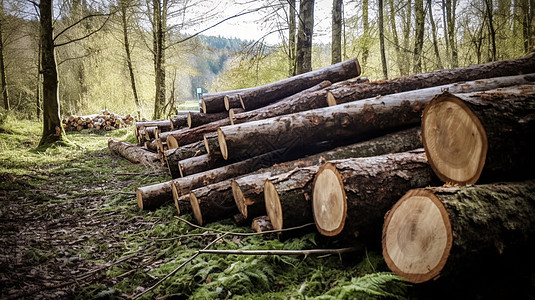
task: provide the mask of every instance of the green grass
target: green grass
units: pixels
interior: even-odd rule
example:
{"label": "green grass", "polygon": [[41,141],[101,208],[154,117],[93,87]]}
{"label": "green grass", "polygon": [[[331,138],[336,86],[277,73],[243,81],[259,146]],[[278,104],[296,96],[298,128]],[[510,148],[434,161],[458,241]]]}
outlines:
{"label": "green grass", "polygon": [[[7,191],[7,199],[22,211],[27,212],[38,225],[48,229],[39,234],[50,236],[42,242],[33,236],[23,248],[23,262],[29,268],[34,265],[61,268],[63,264],[73,270],[97,270],[101,277],[84,277],[76,282],[74,297],[81,299],[112,296],[121,298],[143,291],[168,274],[215,238],[218,230],[241,232],[250,232],[249,227],[237,227],[229,219],[207,225],[208,231],[194,228],[174,218],[176,210],[171,204],[154,211],[138,211],[134,192],[136,187],[162,182],[169,179],[166,174],[154,176],[153,171],[109,154],[107,147],[107,139],[132,140],[134,131],[130,128],[104,133],[85,130],[66,134],[75,147],[51,147],[42,152],[35,151],[40,135],[40,123],[32,121],[20,121],[7,117],[0,124],[0,166],[1,188]],[[398,277],[388,272],[380,253],[362,251],[341,256],[314,257],[276,256],[200,255],[148,294],[145,298],[162,297],[200,299],[365,299],[407,296],[407,285]],[[227,236],[212,248],[218,249],[305,249],[333,247],[332,243],[313,232],[293,237],[261,236],[241,237]],[[17,212],[1,211],[1,218],[16,218]],[[185,219],[192,220],[191,215],[185,215]],[[351,246],[347,243],[340,246]]]}

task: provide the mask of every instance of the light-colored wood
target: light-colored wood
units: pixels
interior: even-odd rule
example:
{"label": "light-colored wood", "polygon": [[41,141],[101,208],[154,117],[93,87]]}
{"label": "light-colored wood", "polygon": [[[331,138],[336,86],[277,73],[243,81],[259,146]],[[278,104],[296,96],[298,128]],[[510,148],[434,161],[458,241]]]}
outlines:
{"label": "light-colored wood", "polygon": [[343,183],[339,173],[331,163],[325,163],[319,170],[314,182],[313,197],[313,215],[318,230],[325,236],[334,236],[339,234],[343,229],[347,213],[347,207],[345,191],[343,187]]}
{"label": "light-colored wood", "polygon": [[415,283],[426,281],[437,276],[446,263],[452,244],[452,229],[446,209],[434,194],[425,190],[411,190],[398,201],[386,218],[383,239],[383,254],[389,268],[399,275]]}
{"label": "light-colored wood", "polygon": [[193,215],[199,225],[203,225],[203,220],[201,210],[199,205],[199,201],[193,192],[190,192],[189,197]]}
{"label": "light-colored wood", "polygon": [[166,142],[169,150],[179,148],[179,146],[178,142],[174,136],[171,135],[166,138]]}
{"label": "light-colored wood", "polygon": [[270,180],[266,180],[264,184],[264,193],[266,209],[272,225],[274,229],[278,230],[282,229],[284,225],[283,222],[283,214],[280,199],[278,195],[277,191],[274,185]]}

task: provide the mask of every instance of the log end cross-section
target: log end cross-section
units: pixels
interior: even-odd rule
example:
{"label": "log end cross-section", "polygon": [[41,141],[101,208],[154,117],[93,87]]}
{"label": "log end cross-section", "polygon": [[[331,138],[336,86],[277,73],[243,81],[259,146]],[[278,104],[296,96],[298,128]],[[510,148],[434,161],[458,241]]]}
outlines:
{"label": "log end cross-section", "polygon": [[264,182],[264,196],[266,209],[267,213],[272,225],[274,230],[280,230],[284,227],[283,220],[283,213],[281,204],[279,196],[275,186],[269,179]]}
{"label": "log end cross-section", "polygon": [[313,215],[317,228],[322,235],[329,236],[334,236],[339,234],[344,227],[345,221],[347,214],[347,204],[345,191],[341,177],[335,166],[330,163],[325,163],[318,171],[314,181],[313,195],[312,199]]}
{"label": "log end cross-section", "polygon": [[237,180],[231,180],[231,183],[232,193],[235,200],[236,205],[238,209],[244,218],[247,219],[248,215],[247,205],[246,203],[247,199],[245,198],[243,193],[239,185],[236,181]]}
{"label": "log end cross-section", "polygon": [[383,229],[383,256],[389,268],[395,273],[414,283],[424,282],[436,277],[444,267],[449,256],[452,245],[452,230],[448,214],[444,206],[434,194],[421,188],[410,191],[401,198],[387,215],[385,221]]}
{"label": "log end cross-section", "polygon": [[174,136],[170,135],[166,137],[166,142],[168,149],[174,149],[179,148],[179,144],[177,140]]}
{"label": "log end cross-section", "polygon": [[435,97],[425,108],[422,119],[422,140],[428,160],[435,173],[443,182],[462,184],[474,184],[480,176],[485,163],[488,147],[486,132],[479,119],[463,101],[450,93],[446,92]]}
{"label": "log end cross-section", "polygon": [[226,160],[227,158],[228,160],[228,151],[225,136],[224,132],[219,128],[218,127],[217,133],[218,131],[218,141],[222,157]]}
{"label": "log end cross-section", "polygon": [[202,226],[203,225],[203,219],[201,209],[199,203],[199,201],[193,192],[190,192],[189,197],[190,195],[190,202],[193,215],[198,224]]}

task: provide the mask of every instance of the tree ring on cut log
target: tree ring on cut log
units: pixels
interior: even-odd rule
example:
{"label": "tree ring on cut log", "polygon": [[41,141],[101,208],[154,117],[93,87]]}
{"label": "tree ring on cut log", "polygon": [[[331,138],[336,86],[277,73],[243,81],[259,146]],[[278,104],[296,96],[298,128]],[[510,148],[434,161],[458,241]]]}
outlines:
{"label": "tree ring on cut log", "polygon": [[275,186],[269,179],[264,182],[264,196],[267,214],[270,220],[274,230],[279,230],[283,229],[283,213],[281,204],[279,196]]}
{"label": "tree ring on cut log", "polygon": [[206,138],[206,134],[204,134],[203,137],[203,141],[207,154],[210,154],[210,149],[207,137]]}
{"label": "tree ring on cut log", "polygon": [[333,164],[326,162],[318,171],[314,180],[313,196],[312,201],[313,215],[317,228],[322,235],[329,236],[333,236],[337,235],[343,230],[345,221],[347,214],[347,205],[346,196],[343,183],[340,175]]}
{"label": "tree ring on cut log", "polygon": [[203,222],[201,210],[199,203],[199,201],[192,191],[191,193],[190,191],[190,202],[192,210],[194,217],[199,225],[203,225]]}
{"label": "tree ring on cut log", "polygon": [[226,161],[228,158],[228,152],[226,143],[225,136],[223,132],[219,127],[218,129],[218,141],[222,156]]}
{"label": "tree ring on cut log", "polygon": [[206,113],[207,112],[206,103],[204,99],[202,99],[201,102],[201,108],[203,113]]}
{"label": "tree ring on cut log", "polygon": [[327,94],[327,99],[326,99],[328,106],[333,106],[337,105],[336,99],[332,93],[333,92],[328,91]]}
{"label": "tree ring on cut log", "polygon": [[187,117],[187,124],[188,128],[192,128],[192,117],[191,112],[188,112]]}
{"label": "tree ring on cut log", "polygon": [[479,119],[466,104],[456,97],[448,93],[440,95],[427,104],[422,116],[422,140],[429,163],[439,178],[443,181],[464,184],[474,184],[480,176],[486,159],[488,146],[486,132]]}
{"label": "tree ring on cut log", "polygon": [[176,139],[173,135],[170,135],[166,137],[166,142],[168,149],[175,149],[179,147],[178,141]]}
{"label": "tree ring on cut log", "polygon": [[224,105],[226,110],[228,111],[230,108],[229,97],[230,96],[226,95],[224,97]]}
{"label": "tree ring on cut log", "polygon": [[234,111],[233,109],[229,109],[229,120],[231,125],[234,125]]}
{"label": "tree ring on cut log", "polygon": [[238,184],[235,180],[231,180],[231,186],[234,199],[237,207],[240,212],[244,218],[248,218],[248,213],[247,209],[246,200],[241,189]]}
{"label": "tree ring on cut log", "polygon": [[139,210],[143,210],[143,195],[142,191],[138,188],[137,190],[136,188],[136,195],[138,207],[141,209]]}
{"label": "tree ring on cut log", "polygon": [[414,283],[425,282],[437,276],[445,265],[452,246],[452,230],[448,214],[444,206],[434,194],[422,189],[416,189],[408,192],[395,204],[391,211],[387,214],[383,229],[383,256],[389,268],[395,273]]}

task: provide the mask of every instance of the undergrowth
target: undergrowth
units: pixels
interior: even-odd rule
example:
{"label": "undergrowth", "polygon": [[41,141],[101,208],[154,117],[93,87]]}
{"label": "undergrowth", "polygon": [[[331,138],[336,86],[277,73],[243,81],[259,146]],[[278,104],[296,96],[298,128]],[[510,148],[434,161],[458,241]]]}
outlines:
{"label": "undergrowth", "polygon": [[[6,193],[7,201],[29,201],[24,207],[53,226],[55,220],[71,220],[84,223],[75,230],[54,236],[55,241],[47,245],[35,243],[25,246],[22,259],[33,265],[57,264],[58,260],[67,266],[83,261],[85,267],[92,266],[100,276],[75,282],[75,297],[79,299],[98,298],[126,298],[141,293],[169,274],[202,248],[221,235],[221,231],[250,232],[249,227],[238,227],[229,219],[207,225],[207,229],[196,229],[175,218],[176,209],[170,204],[154,211],[138,211],[134,192],[137,187],[169,180],[167,175],[110,155],[106,145],[109,138],[131,141],[135,140],[131,127],[110,132],[85,131],[68,133],[68,138],[77,146],[69,147],[52,147],[42,151],[34,151],[40,139],[40,124],[32,121],[22,121],[3,115],[0,119],[0,188],[14,193]],[[408,284],[388,271],[380,253],[364,250],[338,256],[253,256],[201,254],[147,294],[143,298],[196,299],[360,299],[405,298],[408,294]],[[259,235],[245,237],[227,235],[214,245],[212,249],[298,250],[330,247],[336,245],[313,232],[293,236]],[[12,212],[2,211],[1,218],[11,218]],[[192,220],[191,215],[184,215],[185,220]]]}

